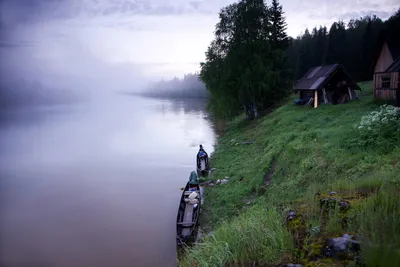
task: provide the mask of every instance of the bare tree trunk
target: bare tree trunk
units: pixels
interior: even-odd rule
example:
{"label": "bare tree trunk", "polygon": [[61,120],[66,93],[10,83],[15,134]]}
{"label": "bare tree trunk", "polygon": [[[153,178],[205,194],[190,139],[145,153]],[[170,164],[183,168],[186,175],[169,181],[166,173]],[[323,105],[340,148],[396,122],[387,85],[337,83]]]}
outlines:
{"label": "bare tree trunk", "polygon": [[257,118],[258,117],[258,113],[256,104],[254,103],[252,103],[252,112],[254,116],[254,118]]}
{"label": "bare tree trunk", "polygon": [[258,117],[258,115],[257,108],[255,103],[252,103],[248,105],[244,105],[244,107],[246,115],[246,119],[248,120],[252,120]]}

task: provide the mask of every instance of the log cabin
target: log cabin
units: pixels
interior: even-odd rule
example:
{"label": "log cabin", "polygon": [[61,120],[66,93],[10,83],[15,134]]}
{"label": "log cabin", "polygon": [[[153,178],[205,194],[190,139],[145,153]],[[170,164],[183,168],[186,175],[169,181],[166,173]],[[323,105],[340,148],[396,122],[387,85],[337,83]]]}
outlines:
{"label": "log cabin", "polygon": [[376,53],[373,64],[373,82],[374,98],[380,99],[392,102],[393,101],[400,102],[400,97],[398,97],[400,91],[399,86],[400,78],[399,80],[400,72],[400,37],[397,35],[389,34],[382,32],[379,37],[378,40]]}
{"label": "log cabin", "polygon": [[295,101],[295,104],[318,107],[319,104],[326,104],[330,103],[335,105],[348,102],[359,98],[355,90],[361,90],[361,89],[341,64],[333,64],[329,65],[317,66],[311,68],[303,77],[294,84],[293,90],[295,93],[299,93],[299,99]]}

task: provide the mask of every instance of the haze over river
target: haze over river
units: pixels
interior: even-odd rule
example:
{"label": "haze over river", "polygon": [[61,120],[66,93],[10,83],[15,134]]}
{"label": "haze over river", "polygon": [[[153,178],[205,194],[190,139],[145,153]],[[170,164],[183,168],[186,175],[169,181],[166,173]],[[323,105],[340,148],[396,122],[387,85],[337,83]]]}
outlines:
{"label": "haze over river", "polygon": [[194,101],[184,102],[152,99],[120,94],[112,94],[102,99],[83,104],[35,108],[2,112],[0,122],[0,267],[107,267],[176,266],[176,216],[181,192],[180,188],[186,184],[191,171],[195,169],[195,158],[199,144],[203,144],[207,152],[211,153],[216,137],[211,122],[204,111],[205,104]]}

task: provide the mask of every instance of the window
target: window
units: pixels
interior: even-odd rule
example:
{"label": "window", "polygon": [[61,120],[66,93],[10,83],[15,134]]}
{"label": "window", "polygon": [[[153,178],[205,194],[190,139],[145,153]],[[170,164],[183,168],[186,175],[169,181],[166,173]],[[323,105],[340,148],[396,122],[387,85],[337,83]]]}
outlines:
{"label": "window", "polygon": [[381,77],[381,87],[384,89],[390,89],[391,87],[391,77],[389,76],[383,76],[385,77]]}

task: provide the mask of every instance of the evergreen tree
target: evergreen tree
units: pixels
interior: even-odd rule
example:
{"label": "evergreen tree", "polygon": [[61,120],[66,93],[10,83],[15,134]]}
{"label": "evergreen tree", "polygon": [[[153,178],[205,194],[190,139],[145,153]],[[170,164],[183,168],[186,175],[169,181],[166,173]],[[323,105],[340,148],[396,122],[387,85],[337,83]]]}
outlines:
{"label": "evergreen tree", "polygon": [[283,9],[282,5],[280,5],[278,0],[272,0],[272,3],[270,9],[270,19],[272,24],[271,31],[271,43],[272,49],[279,49],[284,50],[288,47],[289,43],[289,39],[286,33],[287,27],[287,25],[283,15],[284,15]]}
{"label": "evergreen tree", "polygon": [[325,27],[320,27],[317,34],[317,44],[316,48],[315,53],[316,54],[318,59],[316,65],[321,65],[325,64],[325,60],[327,52],[326,50],[327,46],[327,28]]}
{"label": "evergreen tree", "polygon": [[[285,52],[287,36],[284,32],[284,20],[279,18],[275,21],[276,35],[275,42],[271,39],[273,26],[271,10],[262,0],[242,0],[221,9],[219,16],[220,20],[216,26],[214,41],[210,45],[206,54],[206,61],[201,64],[200,78],[205,84],[211,95],[210,108],[217,115],[228,117],[236,115],[243,107],[249,120],[257,116],[257,108],[264,108],[269,106],[286,95],[289,89],[285,66]],[[277,14],[282,11],[281,6],[277,5]]]}
{"label": "evergreen tree", "polygon": [[[291,67],[285,52],[290,44],[290,39],[286,33],[287,25],[284,17],[284,13],[283,8],[280,4],[278,0],[272,0],[271,5],[268,10],[269,16],[271,23],[271,28],[270,45],[273,52],[273,69],[277,74],[279,78],[282,82],[278,86],[282,86],[282,95],[286,94],[285,90],[286,90],[284,81],[288,81],[293,79],[293,67]],[[277,95],[277,99],[278,98],[282,97]]]}

